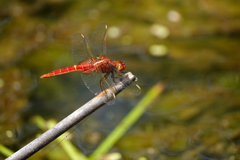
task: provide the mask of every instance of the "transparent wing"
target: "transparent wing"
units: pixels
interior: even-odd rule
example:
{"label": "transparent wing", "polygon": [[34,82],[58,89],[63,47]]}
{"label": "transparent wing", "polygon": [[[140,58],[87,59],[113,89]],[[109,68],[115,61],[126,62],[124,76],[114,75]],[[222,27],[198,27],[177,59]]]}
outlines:
{"label": "transparent wing", "polygon": [[91,51],[89,47],[89,45],[88,41],[84,36],[83,34],[78,33],[74,35],[72,39],[72,59],[75,64],[79,64],[82,61],[88,59],[86,58],[94,57],[94,56]]}
{"label": "transparent wing", "polygon": [[89,90],[95,95],[99,94],[101,92],[106,89],[110,88],[113,82],[112,83],[111,76],[108,76],[107,78],[102,85],[101,87],[101,80],[106,78],[103,77],[107,74],[105,73],[93,72],[95,73],[89,74],[87,75],[82,73],[81,76],[84,82],[84,83]]}
{"label": "transparent wing", "polygon": [[[107,80],[106,78],[103,84],[103,88],[106,89],[107,89],[115,85],[111,76],[111,74],[110,73],[108,77],[107,78]],[[113,93],[115,98],[108,102],[106,103],[109,105],[113,105],[115,103],[116,99],[114,92],[114,90],[115,88],[110,89],[112,90],[108,90],[110,93],[106,95],[113,95]]]}
{"label": "transparent wing", "polygon": [[[141,88],[135,83],[137,82],[132,82],[132,84],[125,88],[123,91],[129,93],[129,94],[137,96],[141,94]],[[130,81],[131,81],[128,77],[124,76],[124,74],[115,68],[114,73],[115,71],[114,78],[116,79],[121,77],[121,79],[126,79]]]}
{"label": "transparent wing", "polygon": [[[104,83],[105,87],[111,88],[110,87],[114,86],[114,83],[111,77],[111,74],[106,80]],[[111,96],[112,94],[113,96],[113,93],[115,98],[108,102],[107,104],[109,105],[113,105],[114,104],[116,100],[116,95],[115,97],[114,91],[115,88],[112,88],[112,90],[109,90]]]}
{"label": "transparent wing", "polygon": [[91,38],[91,47],[92,51],[95,56],[96,57],[101,54],[106,55],[106,39],[107,25],[103,23],[101,24],[99,24],[94,31]]}
{"label": "transparent wing", "polygon": [[101,89],[100,83],[101,77],[98,75],[100,74],[102,77],[101,73],[96,73],[89,74],[87,75],[82,73],[81,75],[82,79],[84,82],[84,83],[89,90],[95,95],[99,94],[102,90]]}
{"label": "transparent wing", "polygon": [[[119,79],[122,80],[125,78],[129,80],[130,81],[131,81],[128,77],[124,76],[120,71],[116,70],[116,71],[113,76],[112,78],[112,75],[109,76],[104,83],[104,86],[107,88],[109,88],[116,85],[119,82],[115,81]],[[140,95],[141,91],[141,89],[134,81],[130,86],[126,87],[123,91],[136,96]],[[107,103],[109,105],[111,105],[115,103],[116,99],[116,98]],[[114,92],[110,93],[113,94],[113,93]],[[114,80],[113,78],[114,76]],[[113,87],[112,89],[114,89]],[[116,73],[117,72],[119,73]]]}
{"label": "transparent wing", "polygon": [[[111,87],[111,84],[113,84],[111,77],[112,76],[108,76],[106,80],[104,82],[102,86],[101,85],[100,81],[102,81],[100,80],[105,78],[103,77],[107,74],[101,73],[95,73],[97,72],[90,74],[87,75],[82,73],[81,75],[84,82],[84,83],[89,90],[95,95],[96,95],[105,90]],[[114,104],[116,99],[114,99],[109,102],[106,104],[110,105]],[[114,93],[109,93],[112,94]]]}
{"label": "transparent wing", "polygon": [[126,87],[123,91],[133,95],[137,96],[141,94],[141,88],[135,83],[137,82],[133,82],[130,86]]}

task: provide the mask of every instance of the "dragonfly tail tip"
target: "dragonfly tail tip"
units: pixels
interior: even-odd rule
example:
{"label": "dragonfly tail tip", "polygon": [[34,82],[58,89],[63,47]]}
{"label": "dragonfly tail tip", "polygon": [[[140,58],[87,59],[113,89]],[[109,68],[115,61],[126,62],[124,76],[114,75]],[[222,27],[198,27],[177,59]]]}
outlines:
{"label": "dragonfly tail tip", "polygon": [[46,78],[46,75],[43,75],[39,78],[43,79],[41,78]]}

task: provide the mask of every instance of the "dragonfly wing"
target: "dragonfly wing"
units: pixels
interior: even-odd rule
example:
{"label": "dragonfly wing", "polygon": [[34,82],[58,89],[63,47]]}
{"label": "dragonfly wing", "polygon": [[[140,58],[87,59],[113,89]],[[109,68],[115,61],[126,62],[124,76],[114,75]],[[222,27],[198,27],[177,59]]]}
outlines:
{"label": "dragonfly wing", "polygon": [[129,86],[127,87],[122,91],[129,93],[129,94],[137,96],[141,94],[141,90],[139,86],[134,82]]}
{"label": "dragonfly wing", "polygon": [[107,25],[103,23],[102,23],[98,25],[94,31],[91,38],[91,47],[92,51],[95,56],[96,57],[101,54],[106,55],[106,37],[107,29]]}
{"label": "dragonfly wing", "polygon": [[75,64],[79,64],[82,61],[88,59],[86,58],[94,57],[89,47],[89,45],[88,41],[84,36],[83,34],[78,33],[74,35],[72,39],[72,59]]}
{"label": "dragonfly wing", "polygon": [[[135,83],[137,82],[132,82],[132,84],[125,88],[123,91],[129,93],[129,94],[137,96],[141,94],[141,88]],[[115,79],[118,78],[127,79],[129,81],[131,81],[128,77],[124,76],[124,74],[118,70],[116,69],[114,70],[115,74],[114,75]]]}
{"label": "dragonfly wing", "polygon": [[89,90],[95,95],[99,94],[102,90],[101,89],[100,82],[101,78],[100,77],[98,74],[99,73],[95,73],[95,72],[91,74],[87,74],[87,75],[82,73],[81,75],[82,79],[84,82],[84,83]]}
{"label": "dragonfly wing", "polygon": [[[87,75],[82,73],[81,75],[84,82],[84,83],[89,90],[95,95],[96,95],[105,90],[109,88],[110,88],[113,83],[109,75],[106,80],[103,81],[102,86],[100,82],[102,79],[106,79],[103,77],[107,74],[102,73],[98,73],[94,72],[96,73],[88,74]],[[110,105],[114,104],[116,99],[114,99],[109,102],[106,103],[109,105]],[[114,94],[112,93],[114,92],[110,91],[111,92],[106,95],[110,94]]]}
{"label": "dragonfly wing", "polygon": [[[111,75],[110,73],[109,75],[105,80],[103,83],[103,88],[106,89],[110,88],[112,89],[107,91],[111,92],[107,94],[114,95],[114,99],[110,100],[112,101],[107,102],[108,105],[113,105],[115,103],[116,99],[116,95],[114,94],[114,90],[115,88],[113,86],[116,84],[114,83],[112,78]],[[112,86],[113,88],[111,88]]]}

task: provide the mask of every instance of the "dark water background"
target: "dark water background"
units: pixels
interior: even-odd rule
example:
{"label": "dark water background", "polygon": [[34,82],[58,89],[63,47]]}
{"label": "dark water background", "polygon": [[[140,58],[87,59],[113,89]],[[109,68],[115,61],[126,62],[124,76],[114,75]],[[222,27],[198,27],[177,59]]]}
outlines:
{"label": "dark water background", "polygon": [[[108,24],[107,49],[107,56],[114,60],[123,60],[126,64],[126,70],[131,72],[138,77],[138,83],[142,89],[142,94],[137,97],[121,94],[113,106],[104,106],[75,128],[72,134],[72,141],[85,155],[89,155],[139,101],[153,85],[160,81],[166,84],[165,90],[151,105],[137,122],[116,144],[109,152],[118,152],[128,159],[137,159],[142,156],[148,159],[185,159],[216,160],[224,159],[235,160],[240,159],[240,112],[240,83],[239,79],[240,59],[240,16],[239,1],[235,0],[210,1],[204,0],[193,0],[127,1],[67,1],[63,0],[41,1],[20,0],[22,1],[0,1],[0,8],[0,134],[0,143],[5,146],[15,151],[35,138],[37,134],[42,133],[32,120],[33,116],[40,115],[46,120],[53,119],[59,121],[92,98],[93,96],[84,85],[78,72],[71,73],[46,79],[39,79],[41,75],[53,70],[73,65],[71,58],[71,38],[76,33],[83,33],[89,37],[99,23],[104,23]],[[34,157],[40,159],[50,159],[43,150]],[[62,150],[59,146],[53,150]],[[91,140],[95,134],[96,140]]]}

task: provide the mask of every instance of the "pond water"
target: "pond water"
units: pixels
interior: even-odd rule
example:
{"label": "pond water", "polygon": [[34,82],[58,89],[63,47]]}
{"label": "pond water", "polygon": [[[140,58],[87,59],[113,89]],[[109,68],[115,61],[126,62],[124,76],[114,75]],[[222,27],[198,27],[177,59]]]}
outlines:
{"label": "pond water", "polygon": [[[53,119],[58,122],[95,96],[86,88],[81,78],[80,72],[74,72],[46,79],[40,79],[40,76],[53,70],[73,65],[71,58],[71,50],[72,36],[76,33],[81,33],[90,37],[97,25],[104,22],[108,25],[107,44],[107,56],[114,60],[120,60],[126,63],[126,71],[130,71],[138,77],[138,84],[142,89],[142,94],[136,97],[123,93],[118,95],[115,104],[110,106],[106,105],[98,110],[85,120],[73,128],[65,139],[70,139],[73,145],[86,156],[91,155],[99,145],[123,119],[145,96],[152,87],[159,82],[165,83],[164,91],[150,103],[144,113],[137,121],[110,149],[105,156],[115,153],[119,154],[117,159],[180,159],[219,160],[226,159],[235,160],[240,159],[240,131],[239,127],[240,111],[240,72],[240,18],[239,1],[233,1],[180,0],[142,1],[71,1],[58,0],[54,1],[28,1],[0,2],[0,110],[0,143],[14,152],[24,146],[46,130],[37,125],[36,117],[40,116],[47,121]],[[71,159],[57,142],[53,142],[29,159]],[[7,156],[1,152],[0,157],[5,159]]]}

